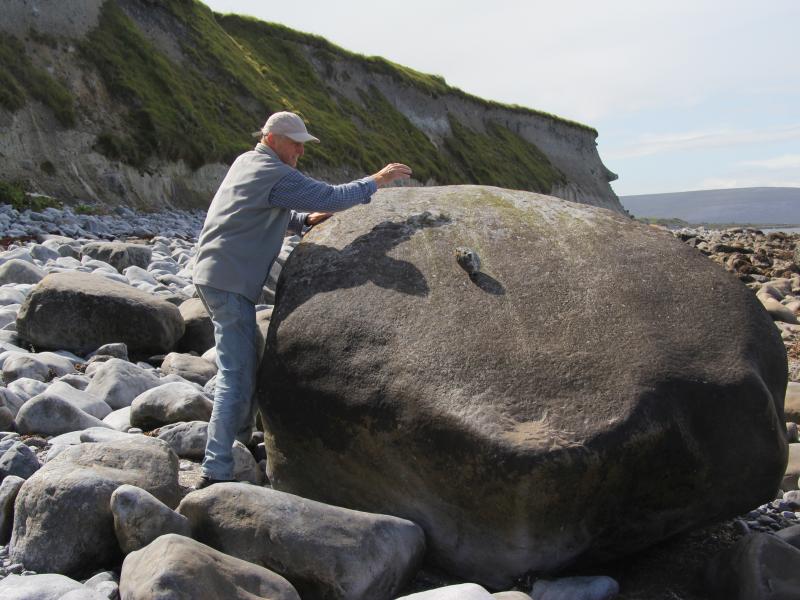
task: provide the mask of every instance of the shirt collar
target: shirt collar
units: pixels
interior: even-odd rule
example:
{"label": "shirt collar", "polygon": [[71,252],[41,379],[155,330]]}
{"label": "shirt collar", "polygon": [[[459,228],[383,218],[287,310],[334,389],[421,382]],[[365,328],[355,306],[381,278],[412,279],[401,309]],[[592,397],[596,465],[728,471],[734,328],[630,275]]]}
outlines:
{"label": "shirt collar", "polygon": [[272,148],[260,142],[258,142],[254,150],[263,154],[267,154],[276,159],[280,160],[279,158]]}

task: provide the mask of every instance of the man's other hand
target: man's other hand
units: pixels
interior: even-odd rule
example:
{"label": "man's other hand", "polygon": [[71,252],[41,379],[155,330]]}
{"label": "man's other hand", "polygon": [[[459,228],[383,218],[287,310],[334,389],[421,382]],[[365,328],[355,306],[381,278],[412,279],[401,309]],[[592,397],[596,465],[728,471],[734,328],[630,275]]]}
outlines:
{"label": "man's other hand", "polygon": [[305,223],[307,226],[312,227],[318,224],[323,222],[329,218],[333,215],[333,213],[325,212],[312,212],[307,215]]}
{"label": "man's other hand", "polygon": [[387,186],[396,180],[407,179],[412,175],[412,170],[406,165],[399,163],[391,163],[372,176],[374,180],[379,188]]}

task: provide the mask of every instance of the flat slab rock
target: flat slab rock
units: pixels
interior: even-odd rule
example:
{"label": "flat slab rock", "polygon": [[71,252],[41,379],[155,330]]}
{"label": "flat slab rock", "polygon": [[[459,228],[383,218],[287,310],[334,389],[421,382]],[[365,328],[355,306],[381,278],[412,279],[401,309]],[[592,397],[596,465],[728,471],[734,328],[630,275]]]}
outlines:
{"label": "flat slab rock", "polygon": [[[354,207],[310,232],[287,260],[279,286],[260,375],[259,400],[265,421],[270,480],[275,488],[330,504],[407,518],[425,529],[430,560],[452,574],[494,589],[508,588],[524,572],[554,570],[580,560],[603,560],[639,550],[680,531],[745,512],[772,499],[788,460],[782,407],[787,377],[786,351],[771,318],[750,290],[724,269],[671,236],[612,212],[532,193],[477,186],[382,189],[369,205]],[[480,256],[481,270],[470,277],[456,261],[455,249],[467,246]]]}

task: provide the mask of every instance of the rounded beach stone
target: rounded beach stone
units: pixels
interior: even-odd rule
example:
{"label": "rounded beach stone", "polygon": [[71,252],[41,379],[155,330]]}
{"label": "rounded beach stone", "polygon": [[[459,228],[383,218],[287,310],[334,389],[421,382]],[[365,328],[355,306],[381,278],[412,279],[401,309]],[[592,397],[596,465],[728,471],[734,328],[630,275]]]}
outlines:
{"label": "rounded beach stone", "polygon": [[[556,570],[578,560],[604,560],[640,550],[682,530],[736,516],[770,500],[780,484],[788,456],[782,405],[788,372],[785,348],[773,321],[749,289],[719,265],[674,238],[615,213],[536,194],[476,186],[383,189],[368,206],[357,206],[309,233],[288,259],[281,277],[260,372],[259,401],[267,433],[270,481],[275,488],[338,506],[400,516],[419,524],[426,532],[429,560],[452,574],[494,589],[508,588],[525,572]],[[454,249],[467,243],[479,252],[483,271],[470,278],[453,259]],[[730,452],[731,439],[748,452]]]}
{"label": "rounded beach stone", "polygon": [[182,353],[172,352],[165,357],[161,365],[161,370],[165,375],[172,374],[176,374],[185,379],[203,386],[217,373],[217,366],[214,364],[200,357]]}
{"label": "rounded beach stone", "polygon": [[153,371],[144,369],[127,361],[116,358],[112,358],[97,367],[86,391],[97,397],[103,399],[113,410],[128,407],[138,395],[161,384],[159,378]]}
{"label": "rounded beach stone", "polygon": [[177,511],[189,518],[194,538],[232,556],[275,570],[292,582],[303,597],[345,600],[369,600],[377,598],[393,598],[416,573],[425,551],[425,539],[421,529],[409,521],[390,516],[364,513],[327,505],[270,489],[241,483],[223,483],[190,493],[181,502]]}
{"label": "rounded beach stone", "polygon": [[0,285],[11,284],[34,284],[39,282],[45,277],[46,273],[43,269],[30,262],[18,259],[13,259],[0,264]]}
{"label": "rounded beach stone", "polygon": [[132,353],[151,354],[170,351],[183,334],[184,324],[177,307],[151,294],[97,275],[78,272],[68,273],[53,273],[44,278],[27,297],[19,312],[17,323],[18,334],[40,348],[68,349],[82,355],[108,343],[124,342]]}
{"label": "rounded beach stone", "polygon": [[535,582],[530,596],[535,600],[610,600],[619,594],[619,584],[612,578],[605,576],[580,576],[578,577],[568,577],[551,580],[541,579]]}
{"label": "rounded beach stone", "polygon": [[189,537],[191,534],[188,520],[184,516],[177,513],[158,500],[151,494],[135,486],[127,485],[122,485],[114,491],[111,497],[111,509],[114,519],[114,529],[121,548],[124,554],[143,548],[163,534],[173,533]]}
{"label": "rounded beach stone", "polygon": [[137,266],[143,269],[146,269],[151,259],[152,251],[150,247],[144,245],[119,242],[93,242],[83,246],[81,250],[82,254],[109,264],[121,273],[127,268],[131,266]]}
{"label": "rounded beach stone", "polygon": [[174,534],[166,534],[141,550],[130,553],[123,562],[120,580],[120,595],[127,600],[138,600],[192,598],[222,598],[234,600],[300,600],[300,596],[291,584],[279,575],[265,568],[225,554],[192,539]]}
{"label": "rounded beach stone", "polygon": [[213,404],[212,400],[203,392],[188,383],[172,382],[148,390],[136,397],[131,405],[130,421],[132,426],[141,428],[146,431],[165,425],[182,421],[209,420],[211,415]]}
{"label": "rounded beach stone", "polygon": [[200,298],[189,298],[178,307],[185,322],[185,332],[178,344],[178,350],[182,352],[194,351],[201,355],[215,345],[213,324]]}
{"label": "rounded beach stone", "polygon": [[397,600],[492,600],[493,596],[484,588],[476,584],[470,583],[453,585],[420,592],[395,599]]}
{"label": "rounded beach stone", "polygon": [[175,506],[179,498],[178,478],[178,459],[162,441],[139,435],[131,435],[126,439],[97,443],[86,443],[66,448],[58,457],[48,462],[24,483],[17,496],[11,545],[11,559],[33,570],[79,575],[113,565],[120,556],[110,504],[111,495],[120,485],[129,484],[144,489],[169,506]]}
{"label": "rounded beach stone", "polygon": [[21,477],[10,475],[4,478],[0,484],[0,545],[6,545],[10,539],[13,525],[14,505],[18,492],[25,480]]}
{"label": "rounded beach stone", "polygon": [[81,430],[91,427],[110,427],[101,420],[85,412],[73,404],[64,399],[57,396],[50,396],[45,393],[30,399],[20,408],[16,418],[16,422],[20,432],[26,434],[58,435]]}

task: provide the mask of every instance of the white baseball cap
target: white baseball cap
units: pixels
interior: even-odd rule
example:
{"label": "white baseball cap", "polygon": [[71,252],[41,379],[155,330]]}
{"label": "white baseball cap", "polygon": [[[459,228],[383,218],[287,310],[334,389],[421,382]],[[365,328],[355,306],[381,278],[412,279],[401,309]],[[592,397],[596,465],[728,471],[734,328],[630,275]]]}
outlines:
{"label": "white baseball cap", "polygon": [[291,112],[283,111],[272,114],[268,119],[262,129],[253,133],[254,136],[259,137],[266,135],[271,132],[278,135],[286,136],[294,141],[303,143],[311,141],[319,143],[319,139],[309,134],[305,125],[301,117]]}

